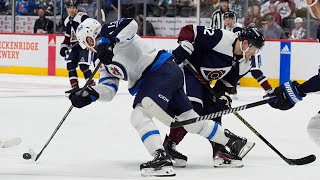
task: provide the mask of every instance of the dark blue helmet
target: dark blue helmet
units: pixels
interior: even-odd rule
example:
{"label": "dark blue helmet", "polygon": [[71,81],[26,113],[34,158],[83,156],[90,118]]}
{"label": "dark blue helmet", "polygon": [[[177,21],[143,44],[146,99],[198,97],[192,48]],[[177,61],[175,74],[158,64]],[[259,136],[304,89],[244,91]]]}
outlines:
{"label": "dark blue helmet", "polygon": [[71,6],[76,7],[77,7],[77,1],[75,0],[68,0],[70,1],[66,2],[66,6],[69,7],[73,7]]}
{"label": "dark blue helmet", "polygon": [[235,12],[231,11],[228,11],[224,13],[223,16],[224,20],[226,18],[230,18],[234,19],[236,16]]}
{"label": "dark blue helmet", "polygon": [[264,36],[263,35],[257,28],[248,26],[250,27],[248,27],[243,29],[238,37],[240,41],[246,40],[251,44],[260,49],[264,46],[265,42]]}

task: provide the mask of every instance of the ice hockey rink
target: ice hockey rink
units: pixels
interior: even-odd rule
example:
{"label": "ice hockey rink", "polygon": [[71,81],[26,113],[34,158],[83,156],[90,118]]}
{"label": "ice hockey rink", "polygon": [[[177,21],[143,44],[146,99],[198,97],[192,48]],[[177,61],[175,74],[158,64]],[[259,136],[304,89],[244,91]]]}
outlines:
{"label": "ice hockey rink", "polygon": [[[19,146],[0,150],[0,180],[43,180],[54,179],[65,180],[126,179],[167,179],[165,178],[145,178],[140,176],[139,165],[152,159],[143,145],[138,135],[129,120],[132,108],[133,97],[128,93],[126,83],[121,84],[117,95],[112,102],[97,102],[81,109],[74,108],[56,135],[37,162],[22,159],[22,154],[32,148],[38,153],[44,145],[70,106],[70,102],[64,95],[64,91],[69,89],[68,78],[0,74],[0,140],[8,140],[15,137],[21,137],[23,141]],[[188,134],[182,142],[177,149],[189,157],[187,168],[175,168],[177,175],[169,179],[181,179],[240,180],[278,180],[282,179],[299,180],[320,180],[319,165],[319,159],[312,164],[301,166],[291,166],[287,164],[232,114],[223,117],[223,126],[239,135],[247,137],[251,141],[255,141],[256,145],[243,161],[245,167],[236,169],[221,169],[213,168],[211,147],[207,140],[197,135]],[[310,118],[320,110],[320,96],[316,94],[311,94],[289,111],[281,111],[273,109],[267,105],[257,107],[239,112],[247,121],[282,153],[289,158],[300,158],[313,153],[320,158],[320,149],[308,137],[306,127]],[[234,101],[233,106],[245,104],[261,100],[265,92],[260,88],[249,88],[239,87],[239,100]],[[161,136],[164,138],[169,129],[156,120],[155,121],[160,128]]]}

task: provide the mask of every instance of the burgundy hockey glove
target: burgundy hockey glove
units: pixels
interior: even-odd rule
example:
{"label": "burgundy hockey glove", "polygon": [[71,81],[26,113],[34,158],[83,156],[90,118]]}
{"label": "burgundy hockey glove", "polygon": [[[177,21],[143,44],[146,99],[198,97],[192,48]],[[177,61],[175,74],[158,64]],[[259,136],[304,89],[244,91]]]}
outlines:
{"label": "burgundy hockey glove", "polygon": [[90,104],[95,101],[99,98],[99,95],[92,87],[88,86],[88,87],[81,95],[80,93],[81,89],[77,89],[69,95],[69,99],[71,100],[73,106],[79,108],[81,108]]}

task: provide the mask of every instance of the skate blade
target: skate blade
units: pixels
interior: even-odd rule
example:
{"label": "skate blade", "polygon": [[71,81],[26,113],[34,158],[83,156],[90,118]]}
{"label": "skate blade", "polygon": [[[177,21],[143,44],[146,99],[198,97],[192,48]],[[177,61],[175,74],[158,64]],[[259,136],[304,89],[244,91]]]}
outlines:
{"label": "skate blade", "polygon": [[158,170],[156,170],[153,168],[146,168],[141,170],[141,175],[144,177],[159,177],[174,176],[176,175],[175,170],[174,172],[173,167],[169,166],[165,166]]}
{"label": "skate blade", "polygon": [[173,165],[174,167],[185,168],[187,164],[187,161],[180,159],[172,159],[173,163]]}
{"label": "skate blade", "polygon": [[8,148],[19,145],[22,141],[21,138],[17,137],[18,138],[15,138],[5,142],[1,142],[0,145],[1,148]]}
{"label": "skate blade", "polygon": [[246,144],[241,150],[239,154],[239,156],[241,159],[245,157],[248,153],[250,150],[251,152],[251,150],[255,145],[255,143],[253,142],[247,142]]}
{"label": "skate blade", "polygon": [[242,168],[244,166],[241,160],[231,160],[230,163],[225,163],[225,160],[222,158],[218,157],[214,157],[213,160],[213,166],[216,168]]}

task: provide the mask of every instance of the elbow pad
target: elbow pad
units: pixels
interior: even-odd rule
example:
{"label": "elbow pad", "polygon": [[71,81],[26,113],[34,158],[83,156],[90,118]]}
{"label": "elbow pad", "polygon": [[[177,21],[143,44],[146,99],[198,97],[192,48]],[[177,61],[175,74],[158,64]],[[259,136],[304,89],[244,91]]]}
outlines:
{"label": "elbow pad", "polygon": [[194,50],[193,44],[188,41],[181,41],[180,44],[180,46],[178,47],[172,52],[175,57],[175,61],[177,64],[181,64],[185,59],[188,59],[193,52]]}

